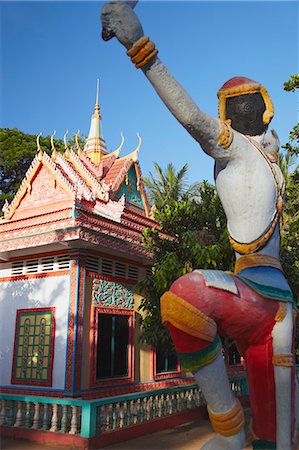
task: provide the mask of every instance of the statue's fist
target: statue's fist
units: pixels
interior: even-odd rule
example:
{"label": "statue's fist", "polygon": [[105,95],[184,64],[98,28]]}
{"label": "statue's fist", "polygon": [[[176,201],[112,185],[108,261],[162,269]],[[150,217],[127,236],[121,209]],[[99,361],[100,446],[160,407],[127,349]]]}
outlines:
{"label": "statue's fist", "polygon": [[101,15],[102,27],[102,36],[104,40],[108,40],[115,36],[127,49],[131,48],[133,44],[143,36],[143,30],[138,18],[132,9],[137,2],[112,1],[103,6]]}

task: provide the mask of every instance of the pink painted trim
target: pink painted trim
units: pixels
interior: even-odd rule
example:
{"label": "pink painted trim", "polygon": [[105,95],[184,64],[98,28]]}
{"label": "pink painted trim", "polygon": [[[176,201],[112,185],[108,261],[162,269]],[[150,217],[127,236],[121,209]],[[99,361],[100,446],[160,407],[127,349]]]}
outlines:
{"label": "pink painted trim", "polygon": [[[12,369],[11,378],[11,384],[18,385],[43,386],[52,386],[53,367],[55,344],[55,336],[56,328],[55,313],[56,307],[47,307],[45,308],[29,308],[19,309],[16,311],[15,330],[14,344],[13,357]],[[52,331],[50,345],[50,350],[49,373],[49,377],[48,381],[32,380],[16,380],[15,377],[16,348],[17,342],[19,317],[21,313],[26,313],[30,314],[36,312],[52,312]]]}

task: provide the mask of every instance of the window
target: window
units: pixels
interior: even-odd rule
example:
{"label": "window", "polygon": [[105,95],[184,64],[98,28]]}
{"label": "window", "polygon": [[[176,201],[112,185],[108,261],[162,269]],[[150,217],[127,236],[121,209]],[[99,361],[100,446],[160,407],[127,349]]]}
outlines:
{"label": "window", "polygon": [[156,351],[156,374],[162,373],[165,372],[174,372],[178,371],[178,359],[176,354],[171,352],[158,349]]}
{"label": "window", "polygon": [[97,369],[96,374],[97,378],[123,377],[128,375],[128,356],[129,334],[129,316],[124,316],[99,314],[98,323],[98,335],[97,358]]}
{"label": "window", "polygon": [[127,382],[132,381],[133,369],[133,335],[134,311],[120,308],[107,308],[95,307],[95,328],[93,368],[92,385],[96,386],[100,386],[117,382],[123,381]]}
{"label": "window", "polygon": [[14,355],[12,377],[12,384],[24,384],[46,386],[52,386],[52,375],[54,351],[55,319],[55,307],[51,308],[27,309],[17,310],[15,337]]}
{"label": "window", "polygon": [[236,345],[233,341],[229,347],[228,358],[229,365],[237,365],[241,363],[241,358]]}

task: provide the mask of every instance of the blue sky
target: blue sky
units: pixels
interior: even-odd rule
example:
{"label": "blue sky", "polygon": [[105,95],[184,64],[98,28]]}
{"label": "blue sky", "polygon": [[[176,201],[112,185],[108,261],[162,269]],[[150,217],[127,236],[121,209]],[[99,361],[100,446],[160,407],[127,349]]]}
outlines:
{"label": "blue sky", "polygon": [[[134,68],[122,46],[114,39],[105,43],[101,38],[100,13],[102,2],[28,2],[1,2],[1,127],[15,127],[25,132],[51,134],[57,129],[57,136],[62,138],[67,128],[71,134],[79,130],[87,135],[95,97],[96,79],[100,77],[100,100],[104,134],[109,151],[119,146],[121,130],[125,136],[124,154],[134,150],[137,144],[136,132],[140,133],[143,140],[140,157],[143,174],[147,175],[155,160],[164,168],[171,160],[178,169],[186,162],[190,165],[189,181],[213,180],[213,161],[201,151],[198,145],[174,119],[156,95],[141,71]],[[225,81],[234,76],[246,76],[264,84],[274,103],[275,115],[271,126],[276,129],[283,144],[287,140],[289,131],[297,120],[297,96],[283,91],[283,83],[292,74],[298,72],[298,3],[294,1],[279,1],[247,2],[243,1],[175,2],[141,1],[135,9],[141,20],[144,30],[156,44],[161,59],[202,109],[213,116],[217,115],[217,91]]]}

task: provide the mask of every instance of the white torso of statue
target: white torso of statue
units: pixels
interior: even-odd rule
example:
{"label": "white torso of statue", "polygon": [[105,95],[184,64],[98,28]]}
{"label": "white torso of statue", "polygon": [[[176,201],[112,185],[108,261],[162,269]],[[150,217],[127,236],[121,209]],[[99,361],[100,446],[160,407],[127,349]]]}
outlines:
{"label": "white torso of statue", "polygon": [[[278,165],[266,160],[265,152],[260,152],[248,138],[235,131],[232,144],[230,157],[226,160],[216,159],[215,173],[217,190],[226,214],[229,234],[239,243],[249,243],[256,240],[266,232],[273,222],[277,213],[277,199],[278,195],[277,182],[281,188],[284,180]],[[271,237],[265,246],[259,252],[278,257],[280,241],[278,223]],[[261,146],[262,136],[258,136],[253,139]],[[273,171],[276,175],[276,181],[274,175]]]}

